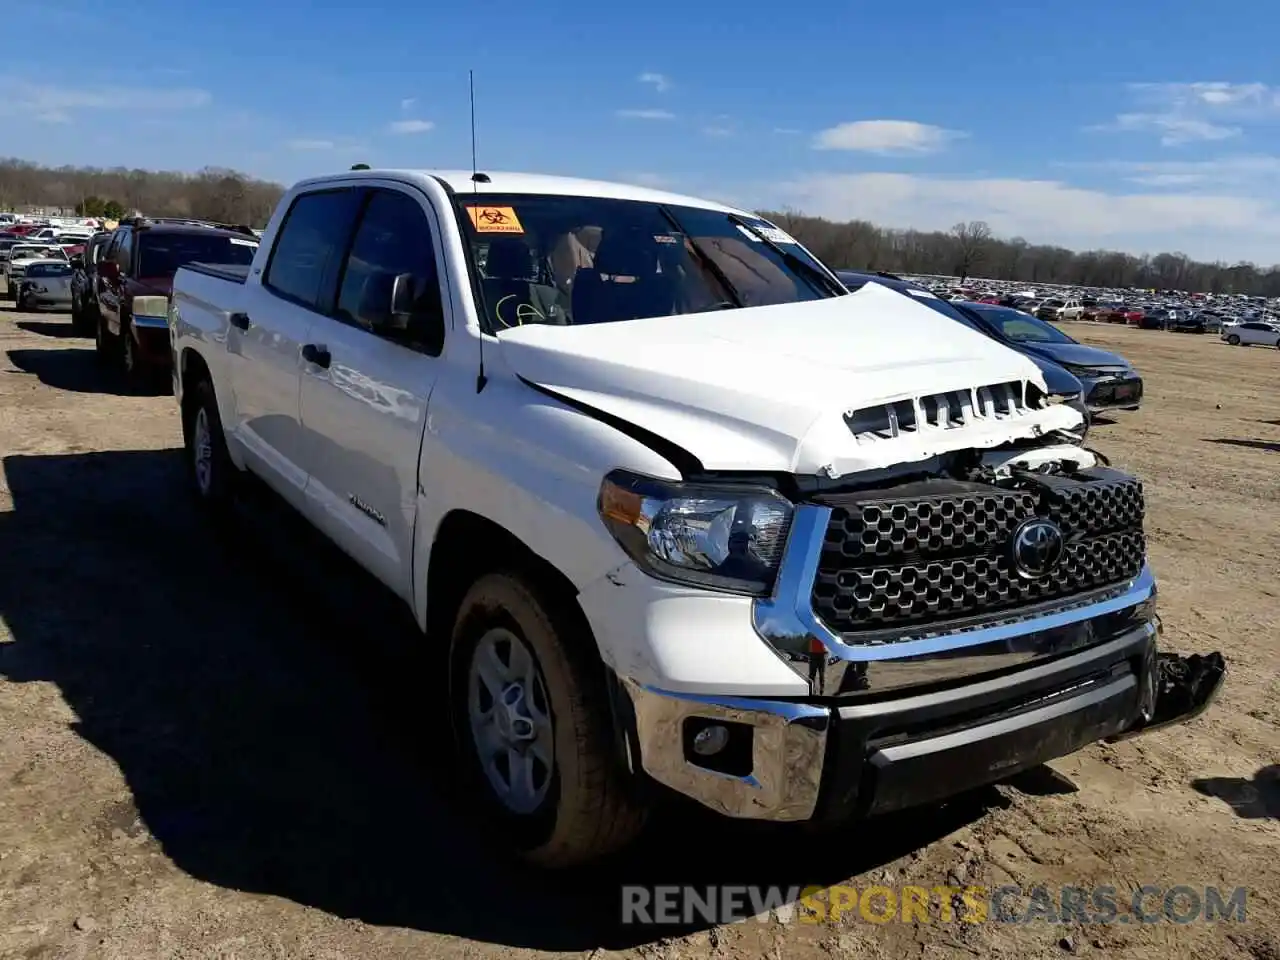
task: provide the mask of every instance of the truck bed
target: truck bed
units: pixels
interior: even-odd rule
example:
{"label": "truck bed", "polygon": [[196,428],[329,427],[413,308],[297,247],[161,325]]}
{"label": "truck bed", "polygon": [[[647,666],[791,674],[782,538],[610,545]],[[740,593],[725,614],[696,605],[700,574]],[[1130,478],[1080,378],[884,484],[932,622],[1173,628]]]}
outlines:
{"label": "truck bed", "polygon": [[230,282],[241,284],[246,283],[250,265],[226,265],[203,263],[189,263],[183,265],[182,269],[187,270]]}

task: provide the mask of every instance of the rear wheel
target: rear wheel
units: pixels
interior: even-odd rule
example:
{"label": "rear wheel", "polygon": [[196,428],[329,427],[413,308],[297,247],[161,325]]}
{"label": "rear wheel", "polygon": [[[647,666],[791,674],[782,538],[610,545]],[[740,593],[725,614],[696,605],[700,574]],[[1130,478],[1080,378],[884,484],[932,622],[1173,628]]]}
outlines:
{"label": "rear wheel", "polygon": [[573,619],[519,573],[486,574],[469,589],[460,606],[452,637],[450,702],[456,743],[472,786],[489,813],[484,822],[499,827],[505,841],[527,861],[544,867],[561,868],[584,864],[620,849],[634,837],[644,822],[644,809],[630,796],[616,757],[603,675],[591,638],[577,635]]}
{"label": "rear wheel", "polygon": [[187,470],[191,489],[198,504],[209,512],[218,513],[225,511],[232,501],[237,471],[229,455],[212,384],[206,379],[191,385],[191,394],[183,406],[182,419]]}

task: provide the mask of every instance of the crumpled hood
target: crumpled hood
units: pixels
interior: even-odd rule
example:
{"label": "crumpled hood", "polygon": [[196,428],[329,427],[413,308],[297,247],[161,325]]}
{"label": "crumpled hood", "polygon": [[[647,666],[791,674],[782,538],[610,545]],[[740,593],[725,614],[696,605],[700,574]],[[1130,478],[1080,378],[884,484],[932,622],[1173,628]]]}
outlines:
{"label": "crumpled hood", "polygon": [[[818,301],[581,326],[528,325],[501,332],[502,357],[520,378],[657,434],[697,457],[706,469],[767,471],[836,476],[909,462],[968,447],[981,448],[1080,424],[1080,414],[1062,406],[1039,410],[1007,408],[929,422],[930,399],[947,393],[986,404],[992,392],[974,393],[980,388],[1011,383],[1019,398],[1025,381],[1044,389],[1044,378],[1031,359],[902,295],[873,283],[850,295]],[[854,432],[863,414],[903,401],[922,414],[917,425],[883,435]]]}
{"label": "crumpled hood", "polygon": [[1021,344],[1027,349],[1061,364],[1067,364],[1084,367],[1126,367],[1130,365],[1120,356],[1105,350],[1078,343],[1052,343],[1026,342]]}

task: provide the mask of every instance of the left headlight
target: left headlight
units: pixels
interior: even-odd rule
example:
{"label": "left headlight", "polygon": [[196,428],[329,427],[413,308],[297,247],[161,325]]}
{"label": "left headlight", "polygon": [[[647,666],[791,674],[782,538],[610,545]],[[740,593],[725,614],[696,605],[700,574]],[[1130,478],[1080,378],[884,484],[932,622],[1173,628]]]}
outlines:
{"label": "left headlight", "polygon": [[779,494],[766,488],[673,483],[615,470],[602,481],[597,508],[604,524],[626,553],[644,570],[659,579],[755,596],[767,595],[772,588],[783,554],[793,514],[793,505]]}

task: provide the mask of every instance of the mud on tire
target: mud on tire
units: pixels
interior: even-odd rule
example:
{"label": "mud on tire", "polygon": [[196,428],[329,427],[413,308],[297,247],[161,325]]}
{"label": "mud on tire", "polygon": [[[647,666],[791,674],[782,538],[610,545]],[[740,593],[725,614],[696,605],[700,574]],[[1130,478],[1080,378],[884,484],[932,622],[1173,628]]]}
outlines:
{"label": "mud on tire", "polygon": [[[506,845],[532,864],[553,869],[583,865],[624,847],[642,828],[646,812],[629,791],[616,757],[603,671],[590,636],[575,635],[574,618],[564,614],[547,592],[535,588],[526,576],[515,572],[485,574],[468,590],[457,612],[450,650],[450,711],[460,766],[471,789],[487,809],[486,826],[497,824]],[[485,771],[473,727],[471,686],[476,680],[473,661],[501,634],[520,640],[536,662],[550,715],[553,765],[545,795],[534,809],[516,813],[498,794]]]}

